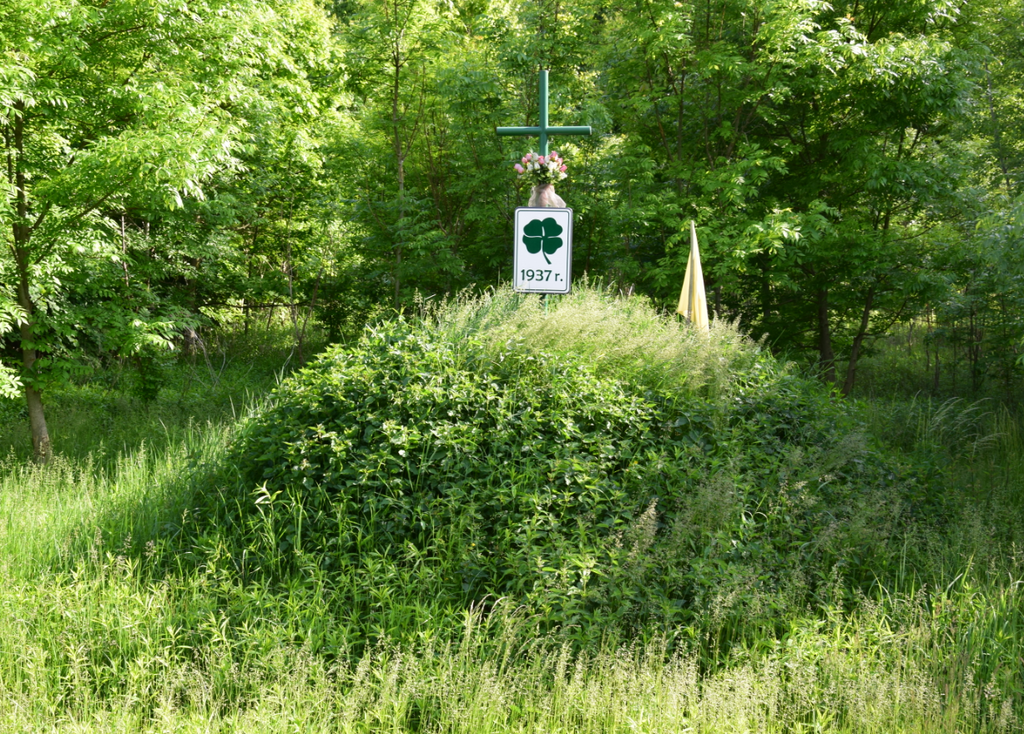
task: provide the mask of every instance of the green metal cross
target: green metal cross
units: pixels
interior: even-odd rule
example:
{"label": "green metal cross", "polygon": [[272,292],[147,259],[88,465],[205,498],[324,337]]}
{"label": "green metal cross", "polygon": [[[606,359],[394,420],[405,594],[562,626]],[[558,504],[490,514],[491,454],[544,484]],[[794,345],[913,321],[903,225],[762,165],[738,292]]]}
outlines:
{"label": "green metal cross", "polygon": [[588,126],[572,126],[550,127],[548,123],[548,70],[541,70],[539,81],[539,110],[540,124],[536,127],[497,127],[496,131],[499,136],[527,136],[540,135],[539,154],[544,156],[548,155],[548,135],[592,135],[592,128]]}

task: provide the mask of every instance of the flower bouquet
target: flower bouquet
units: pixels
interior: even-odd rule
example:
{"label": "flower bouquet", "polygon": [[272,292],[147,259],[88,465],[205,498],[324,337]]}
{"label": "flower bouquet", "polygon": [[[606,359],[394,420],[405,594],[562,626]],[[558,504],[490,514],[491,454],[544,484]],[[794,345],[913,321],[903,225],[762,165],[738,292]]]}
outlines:
{"label": "flower bouquet", "polygon": [[565,160],[555,150],[546,156],[531,151],[521,159],[521,163],[517,163],[514,167],[520,179],[528,179],[533,185],[544,184],[552,184],[567,178]]}
{"label": "flower bouquet", "polygon": [[528,207],[544,207],[565,208],[566,204],[554,191],[554,183],[567,177],[566,171],[567,167],[564,161],[555,150],[545,156],[530,151],[521,161],[514,166],[520,180],[525,179],[533,184]]}

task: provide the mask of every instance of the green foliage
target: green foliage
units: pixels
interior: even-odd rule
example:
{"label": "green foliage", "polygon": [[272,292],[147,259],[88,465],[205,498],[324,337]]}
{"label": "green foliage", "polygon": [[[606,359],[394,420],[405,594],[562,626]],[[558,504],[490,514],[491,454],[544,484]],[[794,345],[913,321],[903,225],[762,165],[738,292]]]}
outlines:
{"label": "green foliage", "polygon": [[[14,303],[6,299],[3,294],[0,294],[0,336],[8,332],[23,321],[23,311]],[[8,366],[0,363],[0,398],[12,398],[16,396],[21,385],[18,375]]]}
{"label": "green foliage", "polygon": [[[826,393],[743,344],[728,327],[717,325],[710,336],[688,331],[691,346],[704,349],[710,375],[667,371],[652,379],[658,366],[687,364],[685,345],[667,343],[682,331],[641,301],[621,300],[583,288],[542,317],[534,300],[507,292],[439,307],[436,324],[395,320],[369,330],[355,346],[332,349],[277,390],[272,406],[249,422],[231,453],[230,465],[237,468],[203,493],[208,499],[197,547],[211,548],[214,528],[233,528],[223,549],[246,574],[281,584],[294,573],[322,573],[355,614],[373,615],[381,602],[347,585],[369,568],[394,580],[378,582],[390,594],[435,598],[453,607],[508,596],[584,642],[612,629],[634,630],[714,619],[714,644],[728,647],[742,640],[754,619],[772,629],[780,610],[801,608],[830,589],[837,574],[852,588],[869,588],[878,574],[893,574],[920,505],[929,501],[912,474],[875,452]],[[642,344],[664,346],[640,353],[617,337],[634,323]],[[582,359],[614,343],[622,350],[605,361]],[[602,321],[579,321],[579,316],[604,311]]]}
{"label": "green foliage", "polygon": [[[357,47],[349,79],[356,127],[337,151],[338,173],[355,197],[353,243],[396,304],[413,302],[415,291],[450,294],[465,286],[495,284],[508,269],[508,219],[524,192],[495,174],[514,156],[491,131],[495,125],[530,124],[537,113],[535,69],[552,69],[552,117],[585,119],[600,135],[564,144],[576,172],[562,193],[577,212],[574,272],[596,273],[625,289],[637,287],[663,304],[674,298],[685,266],[685,224],[691,217],[700,223],[709,285],[718,312],[743,319],[753,331],[792,353],[816,351],[823,376],[853,390],[858,360],[870,339],[935,298],[935,280],[918,272],[937,244],[929,235],[937,222],[956,220],[960,187],[971,180],[972,152],[949,143],[950,121],[980,104],[977,72],[983,52],[973,31],[976,10],[900,2],[872,9],[786,2],[763,9],[725,0],[703,9],[667,2],[624,3],[538,4],[516,8],[499,2],[447,6],[442,13],[419,3],[356,4],[342,15],[343,43]],[[848,364],[845,378],[836,372],[837,359]]]}
{"label": "green foliage", "polygon": [[[1,220],[15,246],[0,273],[27,320],[24,387],[51,389],[112,355],[126,356],[142,341],[173,342],[173,332],[193,327],[215,309],[239,309],[251,323],[287,308],[301,359],[307,324],[319,319],[335,339],[349,338],[380,308],[497,284],[508,272],[510,218],[527,193],[507,173],[522,144],[494,136],[494,126],[536,122],[536,70],[552,70],[551,121],[590,123],[599,134],[564,144],[575,174],[561,191],[576,211],[574,269],[669,304],[685,268],[685,222],[698,220],[713,307],[789,354],[816,352],[822,376],[852,391],[858,361],[879,334],[927,309],[943,322],[934,339],[966,355],[973,383],[1019,381],[1021,328],[1016,243],[1020,126],[1015,104],[1021,65],[1014,35],[1020,8],[901,2],[875,7],[782,1],[759,9],[739,0],[718,0],[705,8],[667,1],[558,3],[364,1],[320,5],[304,0],[267,3],[203,3],[184,14],[174,3],[12,3],[0,32],[10,53],[0,64],[0,126],[9,162]],[[534,242],[529,245],[547,257],[559,238]],[[140,373],[158,373],[157,361],[139,358]],[[21,329],[4,337],[10,352],[20,344]]]}
{"label": "green foliage", "polygon": [[256,488],[240,512],[260,512],[245,542],[267,562],[285,564],[294,553],[310,554],[328,571],[353,562],[361,546],[389,557],[430,550],[459,563],[449,588],[475,599],[490,594],[531,597],[563,580],[578,593],[585,588],[590,569],[572,567],[593,543],[593,528],[616,528],[628,510],[623,478],[644,441],[651,409],[615,384],[597,379],[581,363],[507,352],[494,359],[466,345],[431,338],[429,332],[396,321],[369,332],[354,348],[332,350],[277,391],[274,407],[256,419],[241,440],[233,463],[244,468],[241,485]]}
{"label": "green foliage", "polygon": [[[1021,722],[1024,433],[1018,416],[976,397],[1019,393],[1024,335],[1021,242],[1021,4],[751,2],[426,0],[62,2],[11,1],[0,12],[0,137],[6,163],[0,197],[0,334],[4,367],[22,359],[21,374],[0,367],[0,509],[0,730],[779,731],[1015,731]],[[641,297],[614,299],[585,285],[548,302],[490,287],[508,273],[510,217],[527,192],[504,173],[523,150],[493,135],[495,125],[535,123],[537,68],[552,70],[551,121],[593,124],[599,135],[565,145],[575,174],[560,190],[576,211],[574,268]],[[650,304],[675,302],[688,218],[698,220],[714,308],[769,339],[753,345],[736,327],[717,322],[707,336],[659,314]],[[320,345],[318,326],[347,341],[291,380],[234,435],[227,417]],[[820,374],[850,391],[859,361],[871,405],[844,402],[768,355],[765,346],[791,354],[817,351]],[[25,466],[24,417],[42,415],[42,389],[59,453],[46,470]],[[527,245],[549,256],[562,242],[539,222]],[[386,320],[356,339],[364,323],[402,306],[423,316]],[[480,292],[426,307],[465,287]]]}
{"label": "green foliage", "polygon": [[[52,453],[43,411],[42,390],[66,384],[86,369],[78,341],[98,337],[109,355],[139,354],[170,346],[174,330],[194,327],[200,305],[194,298],[187,309],[154,291],[152,278],[133,278],[126,225],[130,212],[146,220],[142,274],[167,277],[169,268],[152,267],[152,260],[175,259],[166,249],[158,252],[148,235],[155,211],[182,209],[187,201],[203,201],[207,186],[244,166],[245,145],[258,138],[245,129],[273,104],[289,100],[297,118],[304,113],[307,69],[315,67],[317,55],[307,45],[326,36],[324,17],[311,2],[225,3],[214,1],[184,8],[177,3],[92,2],[12,3],[0,17],[0,39],[7,52],[0,61],[0,127],[7,162],[0,221],[8,232],[0,274],[22,311],[24,322],[15,341],[22,352],[22,374],[37,459],[46,462]],[[222,227],[229,222],[227,196],[204,213]],[[179,248],[194,267],[209,246]],[[153,360],[141,356],[143,381],[153,383]],[[120,218],[120,238],[110,225]]]}
{"label": "green foliage", "polygon": [[[851,427],[850,406],[786,370],[721,323],[705,336],[659,316],[644,302],[581,289],[548,305],[505,291],[441,305],[431,321],[388,321],[280,386],[280,396],[236,431],[230,417],[250,386],[269,387],[291,344],[287,331],[209,335],[195,359],[175,362],[151,410],[123,394],[129,378],[113,372],[54,397],[55,430],[73,418],[81,430],[60,440],[80,453],[34,468],[10,456],[0,470],[0,727],[17,732],[53,728],[95,731],[302,730],[609,731],[643,720],[645,730],[1008,732],[1024,715],[1021,693],[1024,454],[1019,416],[962,403],[872,406],[857,415],[892,448],[883,450]],[[516,471],[499,482],[480,465],[518,450]],[[620,522],[608,528],[571,509],[598,506]],[[316,411],[349,429],[334,436],[305,420]],[[283,463],[260,462],[255,438],[289,433],[261,448]],[[511,588],[506,599],[487,596],[469,604],[489,584]],[[339,503],[346,466],[364,470]],[[303,477],[336,472],[334,485],[305,486]],[[19,427],[16,404],[5,402],[2,426]],[[241,474],[270,471],[266,484],[237,484]],[[577,594],[564,581],[588,568],[589,581]],[[461,508],[445,503],[443,493],[462,489]],[[625,467],[620,446],[644,447]],[[578,391],[588,391],[597,410],[588,414]],[[486,550],[504,543],[508,557],[487,557]],[[514,531],[545,564],[535,567]],[[452,524],[429,523],[428,506]],[[476,487],[463,481],[465,472],[481,472]],[[323,525],[317,507],[335,514]]]}

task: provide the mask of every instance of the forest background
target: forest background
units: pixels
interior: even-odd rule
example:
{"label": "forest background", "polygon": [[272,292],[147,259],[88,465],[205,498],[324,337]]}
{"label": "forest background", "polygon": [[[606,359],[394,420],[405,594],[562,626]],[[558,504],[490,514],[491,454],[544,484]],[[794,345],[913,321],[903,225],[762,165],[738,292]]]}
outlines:
{"label": "forest background", "polygon": [[[0,282],[0,728],[11,731],[1016,731],[1024,717],[1024,434],[1019,407],[1024,370],[1022,2],[649,0],[335,0],[0,0],[0,133],[3,147]],[[557,190],[575,211],[574,294],[544,302],[510,293],[512,216],[529,192],[512,170],[532,141],[497,137],[495,127],[536,123],[538,70],[550,69],[552,124],[593,126],[594,135],[554,140],[570,171]],[[684,276],[690,220],[696,220],[714,323],[706,339],[671,315]]]}
{"label": "forest background", "polygon": [[203,330],[240,322],[250,329],[287,315],[301,362],[310,324],[324,325],[333,341],[358,331],[372,313],[510,279],[512,213],[528,194],[510,170],[531,142],[495,137],[495,126],[536,123],[538,69],[552,70],[551,119],[558,124],[591,124],[593,137],[556,139],[572,168],[559,190],[577,213],[573,271],[670,306],[683,277],[689,219],[699,225],[711,309],[778,351],[805,358],[846,394],[854,388],[858,361],[876,338],[906,324],[922,330],[932,393],[1014,387],[1020,377],[1024,314],[1021,275],[1022,48],[1020,3],[788,2],[430,2],[391,0],[386,2],[180,3],[5,3],[0,97],[5,165],[3,292],[4,390],[25,392],[38,454],[48,454],[41,394],[111,363],[133,363],[152,391],[169,352]]}

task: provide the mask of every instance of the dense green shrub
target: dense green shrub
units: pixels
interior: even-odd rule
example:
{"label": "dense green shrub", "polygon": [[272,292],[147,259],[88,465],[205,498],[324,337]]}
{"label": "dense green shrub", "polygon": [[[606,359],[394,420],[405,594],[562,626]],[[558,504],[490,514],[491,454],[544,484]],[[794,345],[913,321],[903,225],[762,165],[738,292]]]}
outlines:
{"label": "dense green shrub", "polygon": [[[783,609],[800,609],[815,598],[849,597],[895,567],[912,524],[916,480],[860,437],[848,408],[815,383],[799,378],[724,325],[706,337],[678,328],[640,302],[618,300],[589,289],[539,317],[536,301],[502,294],[443,310],[437,320],[392,320],[370,330],[351,348],[334,348],[280,386],[271,405],[245,427],[231,454],[240,489],[210,492],[212,516],[239,569],[287,582],[299,571],[326,577],[355,617],[394,608],[397,598],[424,597],[455,608],[502,595],[524,603],[548,622],[588,638],[610,628],[674,627],[703,617],[723,639],[736,636],[740,620],[775,625]],[[633,364],[622,348],[631,318],[640,321]],[[659,361],[670,376],[684,363],[692,368],[674,380],[656,377]],[[603,312],[610,323],[573,318]],[[675,334],[687,340],[689,351],[670,344]],[[516,338],[510,323],[535,338]]]}
{"label": "dense green shrub", "polygon": [[492,595],[513,595],[547,609],[554,619],[564,620],[581,607],[594,568],[607,569],[611,537],[632,515],[631,488],[643,474],[634,458],[650,441],[653,407],[613,381],[599,379],[579,361],[511,350],[494,356],[466,343],[454,343],[418,326],[395,321],[371,332],[352,350],[335,350],[280,388],[274,407],[256,419],[239,444],[234,463],[244,469],[245,486],[257,488],[233,513],[243,524],[248,550],[293,570],[297,561],[313,557],[321,569],[341,575],[372,558],[385,565],[423,563],[430,567],[428,586],[456,602]]}

